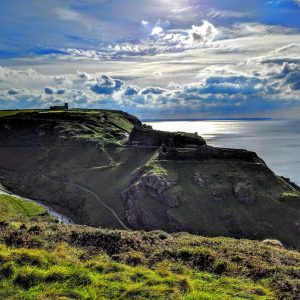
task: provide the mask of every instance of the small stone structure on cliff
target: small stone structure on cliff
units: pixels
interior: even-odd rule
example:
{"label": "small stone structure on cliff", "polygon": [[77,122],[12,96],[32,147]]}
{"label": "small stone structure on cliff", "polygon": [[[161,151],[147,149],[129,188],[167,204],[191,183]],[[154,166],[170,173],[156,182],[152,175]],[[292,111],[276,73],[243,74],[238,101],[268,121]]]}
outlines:
{"label": "small stone structure on cliff", "polygon": [[57,106],[50,106],[50,110],[68,110],[69,106],[68,108],[68,103],[63,104],[65,105]]}

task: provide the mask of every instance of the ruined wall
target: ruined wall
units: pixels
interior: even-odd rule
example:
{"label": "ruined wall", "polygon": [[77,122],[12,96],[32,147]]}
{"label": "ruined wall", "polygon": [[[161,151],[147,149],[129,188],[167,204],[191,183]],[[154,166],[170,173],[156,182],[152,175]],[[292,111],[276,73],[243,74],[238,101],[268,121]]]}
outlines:
{"label": "ruined wall", "polygon": [[155,130],[152,129],[135,126],[130,135],[129,140],[129,145],[145,146],[160,147],[164,143],[168,147],[174,146],[175,147],[196,147],[206,145],[205,140],[201,137],[195,134],[184,133],[178,132],[167,132]]}

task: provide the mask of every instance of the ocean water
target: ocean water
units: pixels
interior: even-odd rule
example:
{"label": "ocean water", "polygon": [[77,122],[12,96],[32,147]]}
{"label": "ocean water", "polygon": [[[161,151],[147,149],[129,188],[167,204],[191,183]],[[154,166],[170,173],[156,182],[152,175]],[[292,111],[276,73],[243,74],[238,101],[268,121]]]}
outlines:
{"label": "ocean water", "polygon": [[256,152],[276,174],[287,177],[300,186],[300,120],[231,120],[221,121],[173,121],[145,122],[150,125],[155,129],[170,131],[196,132],[204,138],[209,145],[220,147],[246,149]]}

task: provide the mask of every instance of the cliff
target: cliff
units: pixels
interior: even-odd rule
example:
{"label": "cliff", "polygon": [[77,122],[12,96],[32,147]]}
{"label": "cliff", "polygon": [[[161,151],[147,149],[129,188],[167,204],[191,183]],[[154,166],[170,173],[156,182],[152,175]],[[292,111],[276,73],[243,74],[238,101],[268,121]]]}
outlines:
{"label": "cliff", "polygon": [[8,189],[15,193],[39,200],[81,224],[113,228],[141,230],[154,230],[159,229],[171,232],[184,231],[211,236],[245,237],[260,240],[268,238],[278,239],[288,246],[300,248],[300,200],[299,191],[288,181],[274,174],[256,154],[247,150],[215,148],[207,145],[204,139],[194,134],[161,132],[153,130],[144,125],[136,118],[123,112],[100,110],[71,110],[66,112],[41,111],[37,112],[23,112],[0,118],[0,182]]}

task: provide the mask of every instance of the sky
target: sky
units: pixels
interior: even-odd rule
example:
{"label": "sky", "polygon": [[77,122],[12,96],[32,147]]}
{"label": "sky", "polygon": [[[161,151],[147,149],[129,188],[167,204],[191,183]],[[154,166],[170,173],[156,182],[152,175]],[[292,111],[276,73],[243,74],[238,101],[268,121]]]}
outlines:
{"label": "sky", "polygon": [[0,0],[0,109],[43,108],[66,102],[73,108],[102,108],[123,110],[146,119],[175,119],[256,117],[295,118],[300,117],[300,0],[84,0]]}

